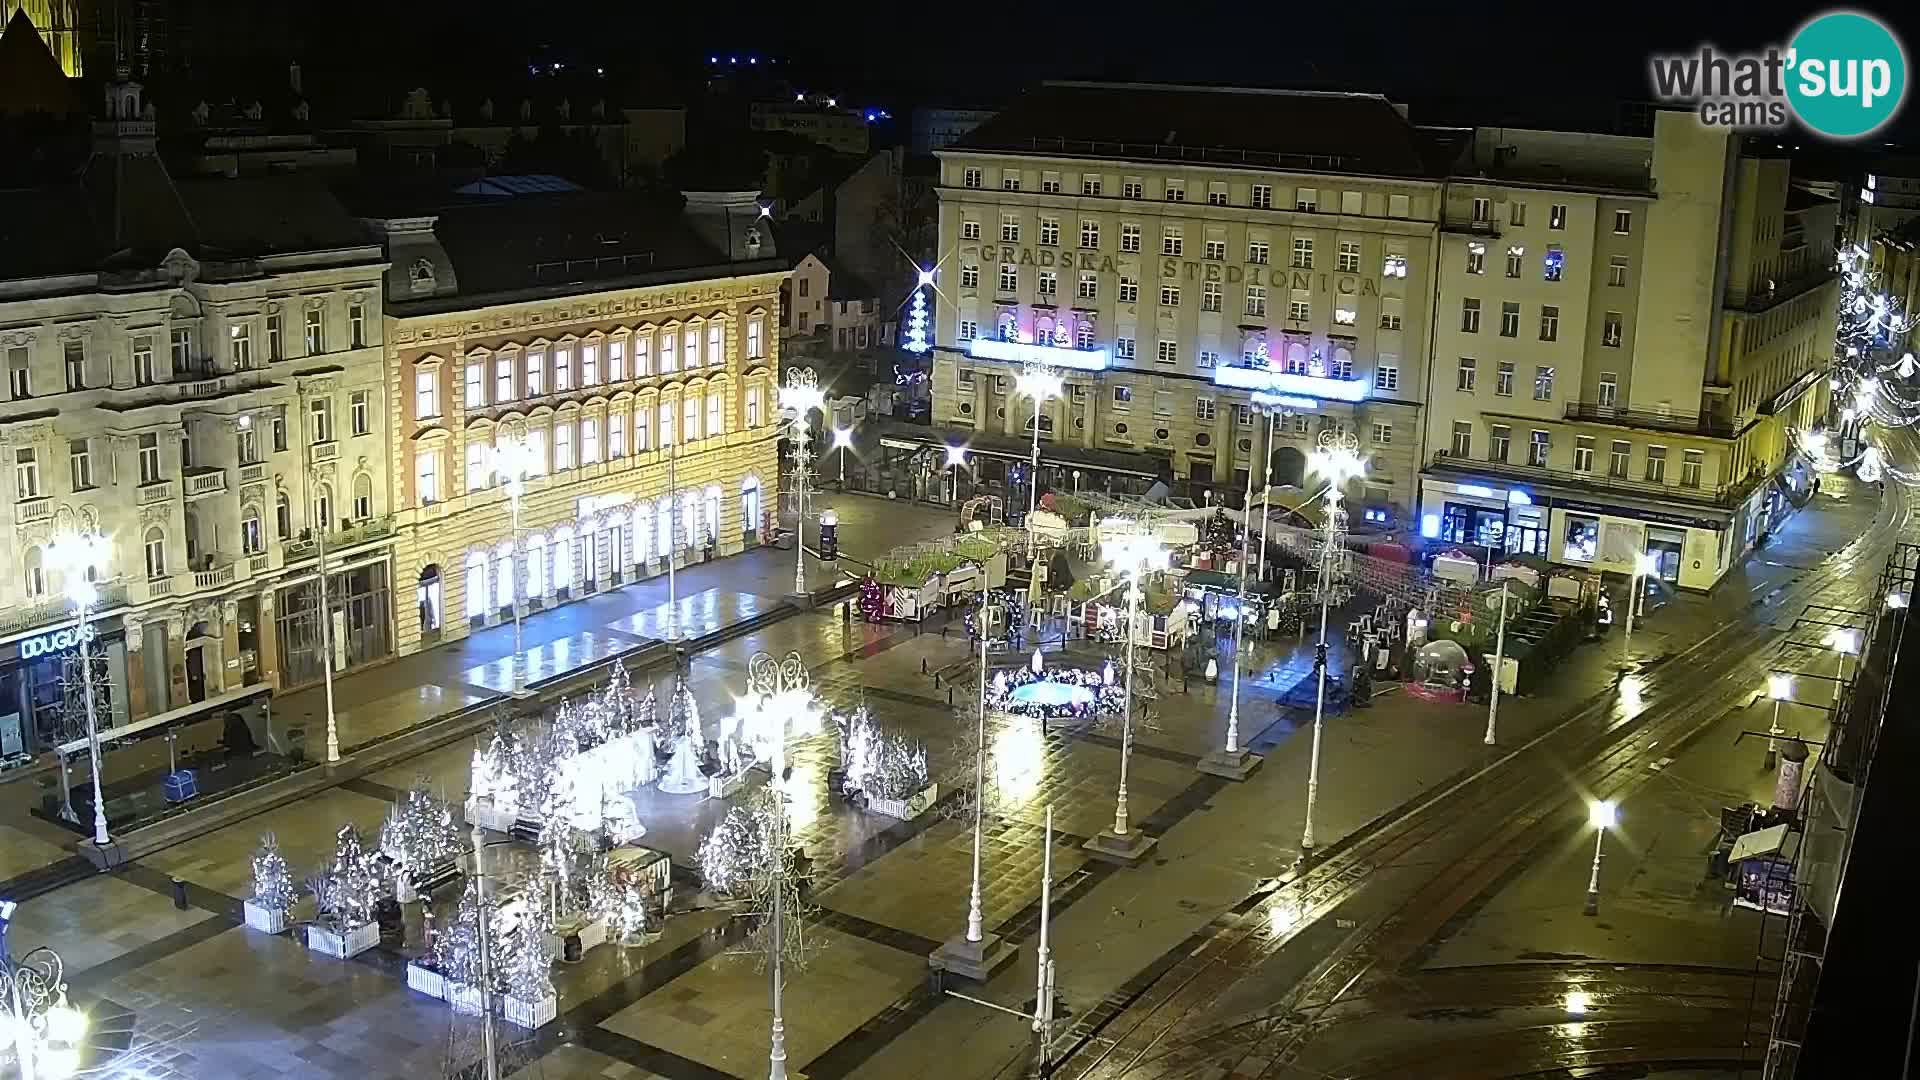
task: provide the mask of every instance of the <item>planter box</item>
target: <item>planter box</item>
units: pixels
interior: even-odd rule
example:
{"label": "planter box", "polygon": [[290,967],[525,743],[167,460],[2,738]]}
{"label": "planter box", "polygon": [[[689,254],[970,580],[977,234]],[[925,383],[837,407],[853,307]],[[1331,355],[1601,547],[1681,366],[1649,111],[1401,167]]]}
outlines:
{"label": "planter box", "polygon": [[557,1016],[557,998],[555,994],[549,993],[535,1001],[524,1001],[510,995],[504,997],[504,1014],[507,1021],[524,1028],[536,1029],[554,1020]]}
{"label": "planter box", "polygon": [[379,941],[379,925],[373,921],[341,931],[318,923],[308,926],[307,944],[310,950],[341,959],[349,959],[375,947]]}
{"label": "planter box", "polygon": [[482,995],[479,988],[468,984],[446,982],[446,999],[452,1006],[455,1012],[468,1015],[479,1015],[482,1010]]}
{"label": "planter box", "polygon": [[447,981],[443,975],[416,962],[409,962],[406,966],[406,978],[409,989],[415,990],[437,999],[446,1000],[448,991]]}
{"label": "planter box", "polygon": [[583,953],[608,941],[608,927],[605,919],[579,920],[568,919],[558,924],[549,936],[549,943],[555,956],[559,956],[563,953],[564,939],[569,935],[578,935]]}
{"label": "planter box", "polygon": [[919,792],[903,800],[887,799],[872,795],[868,796],[867,809],[871,812],[902,820],[912,820],[928,812],[938,798],[938,783],[932,783]]}
{"label": "planter box", "polygon": [[280,934],[288,928],[288,914],[286,910],[267,908],[249,899],[243,902],[245,923],[249,928],[269,934]]}
{"label": "planter box", "polygon": [[743,790],[746,784],[746,771],[730,776],[716,775],[709,778],[708,797],[715,799],[729,798]]}

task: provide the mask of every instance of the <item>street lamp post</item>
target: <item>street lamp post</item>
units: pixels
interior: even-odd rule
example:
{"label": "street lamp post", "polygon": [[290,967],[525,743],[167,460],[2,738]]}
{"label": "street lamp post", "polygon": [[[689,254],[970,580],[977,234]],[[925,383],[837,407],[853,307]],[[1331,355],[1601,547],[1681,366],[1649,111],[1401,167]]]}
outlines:
{"label": "street lamp post", "polygon": [[1244,662],[1241,653],[1246,615],[1249,547],[1252,531],[1251,521],[1253,473],[1252,463],[1249,459],[1243,507],[1242,536],[1239,555],[1239,575],[1233,643],[1233,666],[1230,709],[1224,748],[1202,758],[1197,764],[1198,771],[1235,780],[1244,780],[1263,764],[1263,757],[1241,748],[1239,741],[1239,713],[1241,678]]}
{"label": "street lamp post", "polygon": [[495,1030],[493,1026],[489,935],[491,919],[489,908],[484,853],[488,843],[483,828],[477,824],[472,826],[470,837],[473,848],[476,909],[477,982],[480,999],[480,1021],[482,1026],[483,1080],[499,1080]]}
{"label": "street lamp post", "polygon": [[105,536],[96,531],[62,533],[47,547],[48,560],[61,572],[66,597],[74,606],[76,635],[82,679],[83,700],[92,772],[95,846],[104,850],[110,843],[102,787],[102,761],[92,663],[89,653],[89,613],[100,597],[94,579],[100,570],[111,564],[111,544]]}
{"label": "street lamp post", "polygon": [[1316,655],[1317,685],[1302,850],[1309,853],[1315,845],[1314,825],[1319,777],[1327,668],[1329,661],[1327,634],[1328,611],[1336,572],[1336,564],[1342,553],[1345,513],[1341,506],[1345,485],[1364,474],[1365,462],[1359,451],[1357,439],[1344,431],[1324,431],[1309,462],[1309,473],[1326,480],[1325,533],[1319,562],[1320,626]]}
{"label": "street lamp post", "polygon": [[1262,516],[1257,569],[1257,580],[1265,582],[1264,567],[1267,550],[1267,527],[1270,516],[1270,502],[1271,498],[1273,445],[1278,420],[1289,413],[1285,409],[1266,407],[1269,423],[1265,448],[1261,499]]}
{"label": "street lamp post", "polygon": [[840,474],[839,480],[843,493],[846,485],[846,462],[847,452],[851,447],[853,440],[853,431],[849,428],[835,428],[833,446],[839,453]]}
{"label": "street lamp post", "polygon": [[792,415],[792,433],[794,468],[795,542],[796,556],[794,594],[799,597],[807,594],[804,557],[805,503],[809,482],[808,413],[823,408],[825,399],[814,372],[807,368],[788,368],[784,385],[779,389],[779,406]]}
{"label": "street lamp post", "polygon": [[1772,700],[1773,706],[1765,755],[1764,769],[1771,771],[1776,768],[1778,757],[1777,738],[1785,732],[1780,723],[1780,710],[1782,701],[1791,698],[1793,682],[1791,675],[1777,672],[1768,675],[1768,695]]}
{"label": "street lamp post", "polygon": [[40,947],[27,952],[18,962],[0,956],[0,1003],[8,1012],[0,1021],[8,1029],[0,1035],[0,1046],[9,1043],[14,1047],[20,1080],[62,1080],[78,1072],[80,1047],[88,1027],[87,1017],[68,1003],[62,958],[50,948]]}
{"label": "street lamp post", "polygon": [[1622,651],[1622,669],[1631,669],[1631,640],[1636,609],[1640,604],[1644,588],[1643,580],[1657,571],[1657,560],[1650,553],[1643,551],[1635,554],[1633,571],[1630,580],[1630,593],[1628,599]]}
{"label": "street lamp post", "polygon": [[1599,878],[1603,854],[1604,837],[1607,829],[1614,826],[1617,820],[1616,804],[1611,801],[1596,801],[1590,804],[1590,822],[1595,828],[1596,837],[1595,848],[1583,911],[1586,916],[1597,916],[1599,901]]}
{"label": "street lamp post", "polygon": [[[327,727],[326,753],[329,765],[340,761],[340,748],[333,682],[334,669],[326,539],[331,511],[331,495],[325,511],[313,526],[317,544],[317,576],[323,662],[322,666]],[[314,438],[316,421],[308,406],[305,386],[297,386],[296,395],[301,415],[300,422],[305,433],[306,457],[302,469],[309,514],[314,510],[313,487],[319,471],[313,457]],[[331,399],[325,416],[331,425]],[[332,431],[324,433],[331,439]]]}
{"label": "street lamp post", "polygon": [[[1829,631],[1825,637],[1824,643],[1836,654],[1836,671],[1832,699],[1836,710],[1840,704],[1846,676],[1847,656],[1858,654],[1861,642],[1859,630],[1849,627],[1838,627]],[[1836,723],[1840,719],[1836,716]]]}
{"label": "street lamp post", "polygon": [[1497,717],[1501,677],[1504,666],[1504,637],[1506,626],[1509,594],[1507,580],[1502,580],[1499,599],[1499,617],[1496,638],[1496,651],[1491,675],[1488,720],[1483,742],[1487,746],[1496,745]]}
{"label": "street lamp post", "polygon": [[957,469],[966,464],[966,450],[963,446],[949,445],[946,448],[946,474],[951,486],[951,493],[948,497],[948,502],[957,502]]}
{"label": "street lamp post", "polygon": [[1029,507],[1027,517],[1027,552],[1030,559],[1036,545],[1033,531],[1032,516],[1037,508],[1037,500],[1041,411],[1046,401],[1061,395],[1064,383],[1060,376],[1046,366],[1035,364],[1026,367],[1016,381],[1017,391],[1032,400],[1032,437],[1028,479],[1029,495]]}
{"label": "street lamp post", "polygon": [[676,469],[677,453],[677,443],[670,439],[666,447],[668,456],[667,515],[667,533],[668,541],[666,555],[669,596],[666,631],[667,641],[674,641],[678,639],[676,557],[679,544],[679,530],[682,518],[678,502]]}
{"label": "street lamp post", "polygon": [[1122,728],[1119,776],[1114,825],[1091,839],[1083,846],[1091,855],[1125,865],[1137,865],[1157,843],[1157,839],[1130,829],[1127,778],[1131,750],[1135,669],[1136,626],[1145,577],[1151,571],[1165,570],[1169,563],[1169,552],[1148,523],[1113,521],[1102,523],[1102,530],[1115,530],[1100,543],[1106,561],[1122,571],[1126,578],[1127,628],[1124,662]]}
{"label": "street lamp post", "polygon": [[509,500],[511,517],[511,555],[510,564],[514,638],[514,652],[511,663],[511,694],[516,697],[526,697],[522,628],[522,557],[521,511],[526,477],[535,470],[535,451],[525,440],[518,436],[509,436],[497,442],[491,453],[490,468],[494,477],[504,485]]}

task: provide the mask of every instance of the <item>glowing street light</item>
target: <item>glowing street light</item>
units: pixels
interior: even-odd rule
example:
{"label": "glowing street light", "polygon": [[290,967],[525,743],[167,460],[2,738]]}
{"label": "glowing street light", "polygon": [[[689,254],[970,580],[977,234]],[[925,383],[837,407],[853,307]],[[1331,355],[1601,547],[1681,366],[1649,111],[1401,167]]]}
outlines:
{"label": "glowing street light", "polygon": [[1131,751],[1136,623],[1146,575],[1168,568],[1170,554],[1159,537],[1147,525],[1111,520],[1102,524],[1101,554],[1104,560],[1125,575],[1127,604],[1126,643],[1122,664],[1124,681],[1119,780],[1113,829],[1099,833],[1085,847],[1094,854],[1135,866],[1158,841],[1129,827],[1127,776]]}
{"label": "glowing street light", "polygon": [[1858,655],[1861,643],[1860,631],[1850,627],[1837,627],[1828,631],[1823,642],[1826,647],[1833,650],[1836,656],[1836,671],[1832,700],[1836,707],[1839,705],[1846,676],[1846,663],[1849,656]]}
{"label": "glowing street light", "polygon": [[1329,657],[1327,638],[1328,611],[1338,562],[1342,556],[1346,514],[1342,506],[1344,490],[1348,483],[1364,475],[1366,464],[1359,452],[1357,439],[1349,433],[1328,431],[1321,434],[1319,444],[1308,460],[1308,473],[1325,481],[1325,527],[1319,559],[1320,626],[1316,654],[1317,685],[1302,850],[1309,853],[1315,845],[1314,830],[1323,729],[1325,690]]}
{"label": "glowing street light", "polygon": [[95,576],[111,564],[112,546],[107,537],[96,531],[63,532],[46,547],[46,561],[61,573],[66,599],[73,605],[82,679],[83,699],[92,772],[95,845],[103,849],[110,843],[104,807],[101,773],[102,766],[92,662],[89,656],[89,613],[99,599]]}
{"label": "glowing street light", "polygon": [[957,475],[955,470],[966,465],[967,457],[967,449],[963,446],[948,444],[945,449],[945,465],[952,487],[951,500],[957,500]]}
{"label": "glowing street light", "polygon": [[1028,479],[1029,495],[1029,508],[1027,518],[1027,550],[1030,558],[1035,547],[1032,518],[1037,506],[1040,422],[1041,410],[1046,401],[1061,396],[1065,385],[1062,378],[1049,368],[1042,365],[1028,365],[1015,382],[1018,393],[1032,399],[1032,444]]}
{"label": "glowing street light", "polygon": [[1767,693],[1773,704],[1772,716],[1768,733],[1764,768],[1770,771],[1776,767],[1778,755],[1777,738],[1785,732],[1780,723],[1780,709],[1782,701],[1791,699],[1793,684],[1792,675],[1777,672],[1769,674]]}
{"label": "glowing street light", "polygon": [[1643,605],[1644,580],[1658,572],[1658,559],[1649,552],[1643,551],[1635,554],[1626,614],[1622,654],[1622,670],[1630,669],[1632,665],[1631,650],[1631,640],[1636,609]]}
{"label": "glowing street light", "polygon": [[537,473],[541,465],[537,451],[521,436],[509,436],[499,440],[489,454],[489,468],[493,477],[504,486],[509,501],[511,517],[511,555],[510,564],[514,635],[514,652],[511,662],[511,691],[514,697],[526,697],[522,632],[522,561],[521,509],[526,477]]}
{"label": "glowing street light", "polygon": [[785,384],[778,391],[778,404],[781,409],[791,414],[792,426],[791,438],[795,463],[794,478],[796,567],[795,572],[795,596],[806,595],[804,534],[806,519],[805,502],[809,484],[808,416],[810,412],[824,410],[825,397],[814,372],[806,368],[788,368]]}
{"label": "glowing street light", "polygon": [[853,444],[853,430],[849,428],[836,427],[833,431],[833,448],[839,452],[840,464],[840,481],[843,491],[846,480],[846,454]]}
{"label": "glowing street light", "polygon": [[[1239,555],[1237,600],[1235,606],[1231,700],[1224,748],[1204,756],[1196,766],[1200,772],[1235,780],[1244,780],[1260,767],[1264,758],[1241,747],[1239,743],[1239,715],[1242,659],[1241,652],[1246,618],[1249,545],[1252,536],[1253,468],[1249,460],[1245,493],[1243,498],[1242,535]],[[1208,681],[1217,676],[1216,658],[1208,657]]]}
{"label": "glowing street light", "polygon": [[1599,899],[1599,878],[1603,854],[1604,837],[1607,829],[1615,826],[1617,822],[1617,805],[1611,801],[1593,801],[1589,807],[1589,821],[1596,830],[1595,850],[1583,913],[1589,916],[1597,916]]}

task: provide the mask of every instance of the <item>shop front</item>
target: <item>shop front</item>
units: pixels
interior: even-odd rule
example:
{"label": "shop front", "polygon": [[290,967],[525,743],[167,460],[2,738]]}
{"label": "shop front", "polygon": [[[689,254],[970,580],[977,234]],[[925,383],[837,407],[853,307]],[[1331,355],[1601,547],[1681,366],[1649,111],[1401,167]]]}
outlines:
{"label": "shop front", "polygon": [[[80,661],[83,631],[70,623],[40,629],[0,644],[0,762],[36,754],[86,731]],[[126,633],[119,617],[96,619],[84,629],[85,648],[93,666],[95,715],[102,728],[125,723],[128,716]]]}
{"label": "shop front", "polygon": [[329,575],[326,602],[330,617],[330,634],[323,634],[318,576],[278,588],[274,604],[276,643],[278,648],[280,684],[283,688],[305,685],[322,680],[324,672],[324,641],[331,641],[335,674],[388,658],[393,654],[393,620],[388,557],[383,553],[374,560],[333,570]]}

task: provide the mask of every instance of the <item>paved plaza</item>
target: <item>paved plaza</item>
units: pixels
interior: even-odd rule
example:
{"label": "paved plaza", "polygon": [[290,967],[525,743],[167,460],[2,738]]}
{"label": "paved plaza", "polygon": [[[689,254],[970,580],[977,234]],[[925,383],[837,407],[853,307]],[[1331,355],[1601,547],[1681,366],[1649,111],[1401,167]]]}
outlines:
{"label": "paved plaza", "polygon": [[[87,876],[22,903],[11,937],[16,951],[47,943],[63,952],[77,996],[134,1011],[133,1046],[103,1073],[122,1078],[420,1077],[450,1075],[476,1060],[471,1024],[403,983],[404,942],[344,963],[306,951],[295,936],[266,937],[238,925],[260,834],[274,832],[299,876],[331,854],[334,830],[349,821],[372,833],[410,786],[423,782],[456,804],[465,800],[473,745],[461,741],[178,844],[103,876]],[[787,980],[789,1066],[813,1080],[918,1076],[987,1080],[1029,1051],[1022,1021],[932,991],[925,956],[965,926],[972,821],[956,792],[971,774],[969,692],[934,678],[967,662],[963,632],[844,621],[837,607],[794,614],[692,657],[690,686],[705,718],[730,710],[754,652],[800,652],[823,699],[843,710],[864,702],[883,726],[924,741],[944,793],[935,811],[908,823],[868,814],[825,793],[838,744],[827,734],[794,747],[794,839],[815,862],[813,952]],[[1231,678],[1163,685],[1154,723],[1140,731],[1128,778],[1131,822],[1160,841],[1143,866],[1088,862],[1080,845],[1113,822],[1120,742],[1111,724],[1080,731],[1010,719],[989,723],[992,795],[983,844],[985,922],[1020,954],[977,995],[1018,1010],[1032,1002],[1045,809],[1054,808],[1054,948],[1068,1018],[1110,999],[1299,856],[1311,723],[1275,707],[1306,645],[1283,639],[1248,649],[1241,719],[1243,737],[1269,760],[1244,784],[1200,774],[1194,766],[1224,738]],[[712,1078],[765,1075],[769,976],[741,951],[746,925],[683,877],[661,939],[629,950],[606,945],[556,969],[561,1017],[514,1048],[526,1076]],[[1500,748],[1482,746],[1484,706],[1431,704],[1389,689],[1371,707],[1326,722],[1317,828],[1328,845],[1527,740],[1612,687],[1622,643],[1618,635],[1581,648],[1539,695],[1502,703]],[[510,626],[339,680],[343,740],[350,746],[501,691],[513,656]],[[1633,857],[1622,857],[1608,899],[1697,909],[1680,890],[1705,807],[1753,790],[1714,770],[1719,733],[1625,804]],[[1752,598],[1795,578],[1874,512],[1839,486],[1717,592],[1658,603],[1631,641],[1636,661],[1649,665],[1749,609]],[[1477,963],[1534,949],[1632,956],[1634,924],[1613,923],[1605,940],[1569,940],[1589,929],[1544,917],[1536,937],[1514,937],[1513,925],[1558,904],[1573,851],[1555,853],[1454,936],[1435,963]],[[651,580],[528,619],[523,637],[532,670],[564,673],[660,635],[665,583]],[[716,627],[776,605],[791,587],[792,552],[764,551],[681,574],[683,628]],[[941,515],[866,498],[841,497],[845,547],[863,555],[949,528]],[[684,868],[724,802],[650,792],[642,808],[646,840]],[[8,814],[0,876],[17,876],[70,858],[72,839],[15,806],[20,781],[0,788]],[[276,713],[313,729],[317,690],[284,697]],[[675,676],[664,666],[635,676],[666,697]],[[1702,944],[1699,962],[1725,962],[1732,945]],[[173,903],[174,878],[187,883],[185,911]],[[1649,941],[1673,936],[1665,923],[1645,930]]]}

